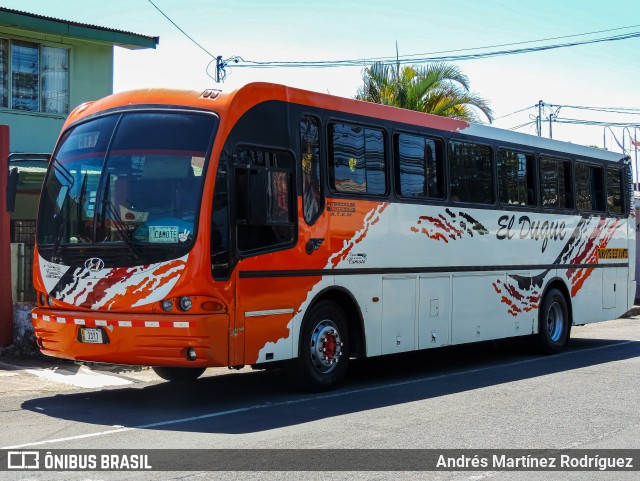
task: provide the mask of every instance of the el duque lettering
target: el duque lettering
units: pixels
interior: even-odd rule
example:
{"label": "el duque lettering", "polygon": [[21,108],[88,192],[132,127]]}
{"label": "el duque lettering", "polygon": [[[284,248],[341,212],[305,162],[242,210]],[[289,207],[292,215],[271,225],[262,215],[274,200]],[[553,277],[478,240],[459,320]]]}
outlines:
{"label": "el duque lettering", "polygon": [[518,218],[516,225],[516,215],[503,215],[498,220],[499,227],[496,236],[498,240],[511,239],[517,235],[520,239],[529,238],[536,241],[542,240],[541,252],[545,252],[549,240],[564,240],[566,233],[566,225],[564,221],[532,220],[527,215],[523,215]]}

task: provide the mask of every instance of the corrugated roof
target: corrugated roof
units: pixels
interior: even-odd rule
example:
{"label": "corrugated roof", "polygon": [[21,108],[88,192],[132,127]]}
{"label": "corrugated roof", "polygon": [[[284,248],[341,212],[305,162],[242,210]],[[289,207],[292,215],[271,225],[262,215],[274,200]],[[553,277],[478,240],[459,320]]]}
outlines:
{"label": "corrugated roof", "polygon": [[0,25],[12,26],[88,39],[102,41],[127,48],[154,48],[159,42],[159,37],[148,36],[126,31],[46,16],[27,12],[0,7]]}

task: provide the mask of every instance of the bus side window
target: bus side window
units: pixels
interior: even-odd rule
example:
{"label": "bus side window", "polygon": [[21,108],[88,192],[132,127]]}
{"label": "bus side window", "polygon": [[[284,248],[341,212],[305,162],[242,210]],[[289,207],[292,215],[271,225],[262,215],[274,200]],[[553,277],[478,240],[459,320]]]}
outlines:
{"label": "bus side window", "polygon": [[383,195],[387,192],[386,179],[386,166],[384,133],[382,130],[344,123],[334,123],[329,125],[329,143],[330,147],[329,158],[330,165],[329,170],[331,188],[337,192],[344,193],[353,193],[373,195]]}
{"label": "bus side window", "polygon": [[237,243],[240,252],[251,252],[261,250],[273,250],[274,248],[291,244],[295,238],[295,231],[293,195],[293,157],[289,152],[268,150],[255,148],[244,148],[236,151],[234,155],[235,173]]}
{"label": "bus side window", "polygon": [[571,162],[566,160],[557,159],[540,156],[540,181],[542,206],[546,208],[573,209],[571,169]]}
{"label": "bus side window", "polygon": [[321,186],[320,154],[319,133],[320,129],[318,120],[314,117],[306,116],[300,120],[301,151],[300,156],[302,179],[303,208],[305,221],[310,225],[315,221],[323,206],[323,202]]}
{"label": "bus side window", "polygon": [[449,145],[449,163],[452,201],[469,202],[483,204],[490,204],[494,203],[493,182],[492,151],[489,147],[468,142],[456,141],[451,141]]}
{"label": "bus side window", "polygon": [[604,212],[604,172],[602,167],[592,166],[583,163],[577,162],[575,166],[576,200],[576,204],[579,211],[585,211]]}
{"label": "bus side window", "polygon": [[399,166],[397,189],[401,196],[409,198],[432,199],[444,199],[444,186],[443,159],[444,155],[442,141],[438,139],[401,133],[395,136],[395,153]]}
{"label": "bus side window", "polygon": [[607,192],[606,192],[608,212],[615,215],[619,215],[624,213],[623,200],[623,172],[621,169],[613,168],[607,168]]}
{"label": "bus side window", "polygon": [[504,205],[535,206],[536,202],[535,189],[535,180],[534,159],[533,155],[504,149],[500,148],[497,152],[497,171],[499,200]]}

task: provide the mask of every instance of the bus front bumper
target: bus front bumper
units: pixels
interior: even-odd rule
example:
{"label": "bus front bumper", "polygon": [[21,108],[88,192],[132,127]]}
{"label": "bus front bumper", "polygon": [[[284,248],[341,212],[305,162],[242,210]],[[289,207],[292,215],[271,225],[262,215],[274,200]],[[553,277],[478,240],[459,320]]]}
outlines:
{"label": "bus front bumper", "polygon": [[[72,360],[148,366],[211,367],[228,365],[229,314],[201,315],[169,315],[84,312],[36,308],[31,312],[36,340],[41,351],[45,355]],[[189,360],[189,353],[192,358],[195,351],[195,360]]]}

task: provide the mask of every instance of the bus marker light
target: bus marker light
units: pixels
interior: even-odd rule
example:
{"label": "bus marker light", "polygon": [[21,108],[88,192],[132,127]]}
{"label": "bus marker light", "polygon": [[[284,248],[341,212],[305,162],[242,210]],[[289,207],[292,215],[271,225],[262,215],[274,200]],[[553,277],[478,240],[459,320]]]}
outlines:
{"label": "bus marker light", "polygon": [[216,312],[217,311],[223,311],[224,309],[223,305],[218,302],[212,301],[206,301],[201,304],[201,308],[206,311]]}

